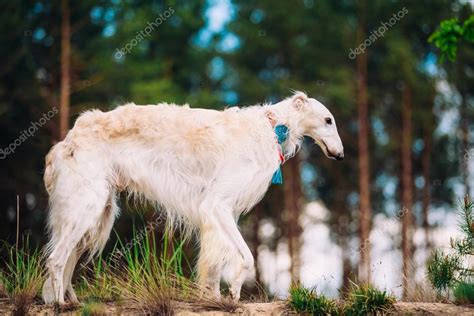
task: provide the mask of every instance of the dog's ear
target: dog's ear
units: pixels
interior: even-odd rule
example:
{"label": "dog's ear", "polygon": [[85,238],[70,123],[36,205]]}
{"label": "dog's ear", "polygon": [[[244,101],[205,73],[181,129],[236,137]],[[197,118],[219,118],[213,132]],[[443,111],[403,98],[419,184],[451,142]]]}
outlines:
{"label": "dog's ear", "polygon": [[306,94],[302,92],[295,92],[295,93],[292,98],[292,102],[294,107],[298,110],[299,110],[303,109],[306,105],[308,101],[308,98]]}

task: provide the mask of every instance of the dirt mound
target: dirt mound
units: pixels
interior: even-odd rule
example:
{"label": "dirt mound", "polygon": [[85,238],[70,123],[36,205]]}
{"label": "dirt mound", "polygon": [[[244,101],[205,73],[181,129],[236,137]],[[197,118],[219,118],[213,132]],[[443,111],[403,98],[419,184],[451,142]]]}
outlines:
{"label": "dirt mound", "polygon": [[[232,315],[286,315],[291,314],[283,301],[277,301],[266,303],[243,303],[233,312],[211,309],[191,304],[175,303],[173,310],[174,314],[180,316],[186,316],[205,315],[209,316]],[[458,305],[442,303],[428,303],[396,302],[394,308],[389,314],[398,315],[474,315],[474,305]],[[45,305],[37,304],[30,307],[29,315],[81,315],[81,306],[71,306],[58,310],[50,305]],[[144,315],[146,312],[130,304],[104,303],[101,309],[105,315]],[[0,315],[10,315],[14,309],[13,305],[10,301],[0,300]]]}

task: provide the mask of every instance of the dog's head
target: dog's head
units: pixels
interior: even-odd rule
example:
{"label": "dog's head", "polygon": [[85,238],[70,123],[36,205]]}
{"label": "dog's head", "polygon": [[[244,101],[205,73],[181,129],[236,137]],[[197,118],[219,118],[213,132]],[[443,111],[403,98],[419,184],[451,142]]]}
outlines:
{"label": "dog's head", "polygon": [[329,110],[322,104],[315,99],[309,98],[303,93],[298,92],[292,97],[293,106],[300,112],[300,119],[299,126],[302,130],[303,135],[312,138],[319,146],[328,158],[340,160],[344,159],[344,152],[343,145],[337,130],[335,119]]}

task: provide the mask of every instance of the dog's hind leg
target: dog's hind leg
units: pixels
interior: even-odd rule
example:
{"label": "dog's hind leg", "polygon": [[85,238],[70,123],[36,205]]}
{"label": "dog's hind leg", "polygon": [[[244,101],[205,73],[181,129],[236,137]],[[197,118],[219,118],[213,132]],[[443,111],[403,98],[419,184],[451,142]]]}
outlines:
{"label": "dog's hind leg", "polygon": [[72,286],[72,278],[74,270],[75,267],[78,261],[81,254],[76,250],[74,250],[68,258],[64,272],[64,282],[66,289],[66,293],[72,303],[79,303],[78,299]]}
{"label": "dog's hind leg", "polygon": [[50,275],[54,301],[60,304],[64,304],[64,298],[65,288],[64,279],[66,264],[73,251],[81,239],[90,227],[86,225],[76,223],[68,225],[63,230],[62,235],[56,244],[48,259],[47,265],[49,270]]}
{"label": "dog's hind leg", "polygon": [[[77,251],[77,247],[86,234],[93,232],[98,228],[98,224],[109,197],[109,192],[105,179],[102,184],[96,180],[92,183],[95,185],[95,189],[88,186],[76,187],[73,195],[60,198],[56,196],[53,199],[50,214],[49,223],[51,231],[51,239],[49,246],[51,252],[47,261],[50,281],[45,282],[43,298],[47,303],[56,302],[60,304],[64,304],[64,295],[76,263],[77,259],[73,253]],[[71,264],[65,272],[68,260]],[[70,261],[71,254],[73,256]]]}
{"label": "dog's hind leg", "polygon": [[115,218],[119,212],[119,208],[116,202],[115,192],[111,192],[108,203],[106,205],[102,213],[100,220],[96,226],[95,231],[90,233],[90,235],[96,237],[88,240],[91,244],[80,247],[71,253],[66,265],[64,275],[64,283],[66,287],[66,293],[72,303],[77,303],[79,302],[72,285],[72,278],[75,267],[80,257],[85,252],[85,248],[89,247],[92,252],[91,255],[102,251],[103,248],[110,235]]}

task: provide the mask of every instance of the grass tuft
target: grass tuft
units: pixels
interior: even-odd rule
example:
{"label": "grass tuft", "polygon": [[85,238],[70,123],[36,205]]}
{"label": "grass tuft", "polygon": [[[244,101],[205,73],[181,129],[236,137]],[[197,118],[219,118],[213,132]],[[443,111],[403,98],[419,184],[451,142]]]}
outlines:
{"label": "grass tuft", "polygon": [[81,300],[96,300],[104,302],[115,301],[119,299],[114,290],[115,279],[110,267],[111,265],[110,260],[104,260],[101,256],[95,261],[93,262],[92,266],[87,268],[86,275],[82,275],[78,288],[77,294]]}
{"label": "grass tuft", "polygon": [[18,249],[14,246],[6,244],[7,250],[7,256],[5,262],[1,265],[5,268],[0,271],[0,277],[1,291],[0,295],[4,295],[13,299],[14,305],[14,315],[26,315],[31,304],[40,293],[42,285],[45,279],[43,260],[40,251],[36,248],[29,252],[29,238],[24,240],[22,247]]}
{"label": "grass tuft", "polygon": [[346,302],[342,303],[336,300],[327,298],[326,296],[317,293],[315,289],[310,289],[303,287],[300,283],[291,286],[290,290],[289,305],[295,311],[299,313],[305,313],[315,315],[345,315],[349,316],[358,315],[376,315],[388,312],[392,307],[395,301],[394,297],[390,295],[385,291],[381,291],[369,285],[359,285],[353,284],[348,294]]}
{"label": "grass tuft", "polygon": [[456,299],[456,303],[463,304],[474,304],[474,283],[463,282],[459,282],[454,288],[454,295]]}
{"label": "grass tuft", "polygon": [[395,302],[395,298],[384,291],[379,290],[369,285],[358,285],[354,283],[353,284],[347,297],[344,309],[344,315],[358,315],[377,314],[386,312],[390,310]]}
{"label": "grass tuft", "polygon": [[316,289],[310,289],[306,288],[299,283],[291,286],[289,292],[290,295],[289,300],[289,304],[292,309],[299,313],[309,313],[315,315],[336,315],[340,314],[340,309],[336,300],[330,299],[325,296],[321,294],[317,294]]}
{"label": "grass tuft", "polygon": [[84,304],[80,310],[81,316],[100,316],[107,315],[106,306],[102,303],[95,301],[89,301],[85,303]]}
{"label": "grass tuft", "polygon": [[115,280],[113,287],[116,294],[123,298],[123,300],[132,302],[148,312],[152,314],[164,314],[169,315],[173,313],[173,302],[178,301],[187,301],[195,299],[196,295],[200,292],[196,284],[183,275],[182,267],[183,249],[183,242],[177,243],[169,242],[167,233],[162,243],[165,245],[174,243],[174,248],[169,256],[166,247],[161,255],[158,252],[154,234],[146,234],[142,236],[140,243],[133,243],[132,247],[122,249],[122,257],[123,261],[118,262],[114,262],[114,267],[113,276]]}
{"label": "grass tuft", "polygon": [[36,248],[28,254],[28,240],[21,249],[17,249],[16,247],[7,245],[8,249],[7,254],[7,258],[4,264],[4,270],[0,271],[0,284],[3,284],[4,290],[9,297],[13,297],[20,294],[28,294],[34,297],[40,293],[41,287],[45,277],[42,257],[38,249]]}

